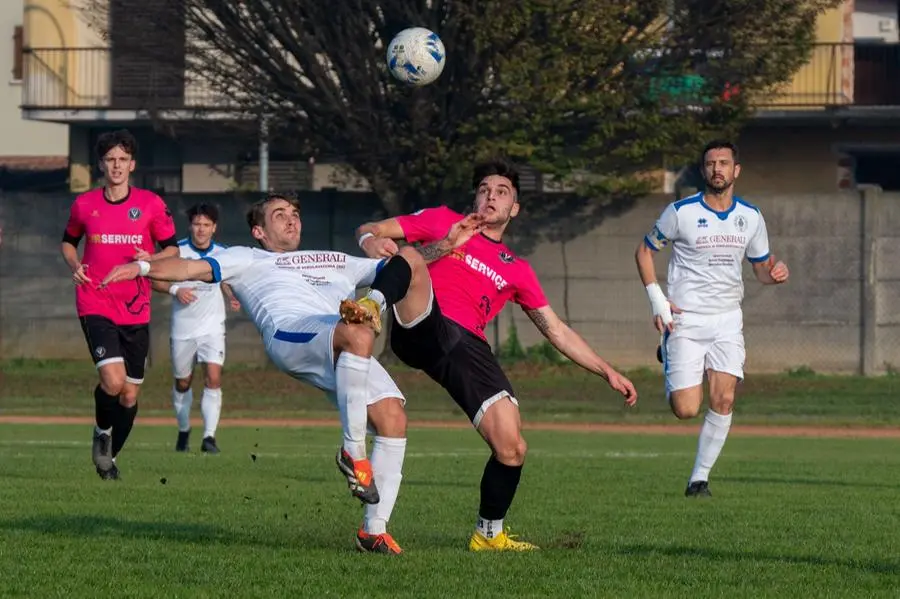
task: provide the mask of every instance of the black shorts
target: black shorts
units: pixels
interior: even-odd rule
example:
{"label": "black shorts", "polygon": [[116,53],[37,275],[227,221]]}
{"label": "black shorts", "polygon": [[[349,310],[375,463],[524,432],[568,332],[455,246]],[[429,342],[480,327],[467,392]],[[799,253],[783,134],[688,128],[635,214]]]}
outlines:
{"label": "black shorts", "polygon": [[394,317],[391,332],[391,348],[406,365],[423,371],[444,388],[466,414],[474,426],[478,426],[485,411],[495,402],[507,396],[517,404],[513,388],[487,342],[442,315],[437,301],[433,298],[429,314],[411,328],[402,327]]}
{"label": "black shorts", "polygon": [[95,315],[80,316],[82,329],[94,362],[97,367],[114,362],[124,362],[127,382],[139,385],[143,382],[146,360],[149,350],[149,325],[117,325],[107,318]]}

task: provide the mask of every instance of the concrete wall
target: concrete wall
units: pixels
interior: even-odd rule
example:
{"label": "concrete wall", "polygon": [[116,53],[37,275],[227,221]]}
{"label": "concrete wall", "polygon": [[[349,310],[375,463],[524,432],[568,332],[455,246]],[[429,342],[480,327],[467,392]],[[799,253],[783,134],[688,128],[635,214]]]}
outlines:
{"label": "concrete wall", "polygon": [[[762,208],[768,225],[773,252],[791,266],[792,278],[788,285],[768,288],[757,283],[746,268],[745,327],[749,372],[778,371],[807,365],[817,371],[874,372],[900,366],[900,260],[895,223],[900,221],[900,196],[875,191],[822,194],[744,194]],[[633,209],[568,242],[540,244],[529,256],[556,311],[570,322],[605,357],[622,367],[656,366],[654,353],[657,337],[650,323],[648,304],[633,263],[633,250],[671,197],[642,199]],[[72,196],[0,196],[0,223],[5,231],[0,256],[0,357],[87,358],[83,339],[75,317],[73,288],[57,248]],[[303,197],[304,247],[332,248],[358,255],[351,233],[358,224],[381,215],[379,204],[365,194],[323,194],[310,192]],[[242,215],[252,197],[194,195],[166,198],[177,218],[180,233],[187,231],[181,212],[196,200],[217,201],[221,207],[220,241],[231,244],[248,242]],[[231,361],[265,361],[255,329],[242,315],[229,317],[228,351]],[[154,296],[153,363],[167,367],[169,296]],[[542,339],[518,307],[510,306],[498,317],[499,331],[487,330],[489,340],[506,339],[512,318],[526,347]],[[662,279],[667,269],[662,255],[656,261]]]}

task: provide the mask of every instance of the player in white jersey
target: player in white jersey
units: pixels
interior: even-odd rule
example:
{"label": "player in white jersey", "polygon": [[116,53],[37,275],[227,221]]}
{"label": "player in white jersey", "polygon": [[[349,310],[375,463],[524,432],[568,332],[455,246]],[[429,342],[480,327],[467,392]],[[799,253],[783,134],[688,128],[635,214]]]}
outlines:
{"label": "player in white jersey", "polygon": [[[741,305],[744,293],[742,270],[743,258],[747,258],[757,279],[764,284],[780,284],[788,280],[788,267],[770,255],[766,224],[759,209],[734,195],[734,183],[741,172],[737,147],[726,141],[712,141],[704,148],[701,164],[706,191],[673,203],[666,207],[653,229],[638,246],[636,257],[639,274],[648,294],[656,328],[662,335],[658,357],[663,362],[667,397],[674,415],[680,419],[694,418],[699,414],[703,399],[703,382],[705,373],[709,384],[709,406],[700,432],[696,460],[684,495],[689,496],[709,496],[708,480],[710,471],[722,450],[731,425],[736,386],[743,377],[745,354]],[[668,299],[657,282],[653,255],[671,243],[672,249],[668,270]]]}
{"label": "player in white jersey", "polygon": [[[222,284],[190,281],[181,284],[153,281],[153,289],[173,295],[170,337],[170,350],[174,380],[172,399],[178,426],[178,434],[175,449],[180,452],[189,452],[190,414],[193,401],[192,382],[195,363],[202,364],[204,372],[204,388],[201,400],[201,411],[204,427],[201,445],[202,453],[219,454],[216,435],[222,404],[221,380],[225,356],[225,324],[226,318],[224,290],[233,311],[241,307]],[[193,206],[185,212],[191,227],[189,237],[178,241],[179,257],[187,259],[200,259],[206,256],[214,256],[225,247],[214,240],[218,218],[218,208],[202,203]]]}
{"label": "player in white jersey", "polygon": [[[368,325],[342,323],[339,311],[342,303],[353,298],[357,288],[370,285],[384,260],[359,258],[332,251],[299,251],[301,227],[298,202],[276,194],[256,203],[247,214],[252,236],[265,248],[231,247],[196,261],[177,258],[151,263],[136,262],[114,268],[102,284],[144,276],[154,280],[178,282],[193,280],[228,283],[260,333],[269,358],[284,373],[322,389],[340,410],[344,441],[336,460],[354,495],[366,503],[364,523],[355,540],[361,551],[396,554],[402,551],[386,530],[399,490],[406,444],[406,419],[403,396],[384,368],[371,355],[376,335]],[[370,460],[366,456],[366,423],[370,423],[376,434]]]}

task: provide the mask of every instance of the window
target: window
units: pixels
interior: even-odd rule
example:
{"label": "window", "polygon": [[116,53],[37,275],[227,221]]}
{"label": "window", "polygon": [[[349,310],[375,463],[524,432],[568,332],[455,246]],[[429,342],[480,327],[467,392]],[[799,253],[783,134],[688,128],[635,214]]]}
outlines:
{"label": "window", "polygon": [[13,59],[12,78],[16,81],[21,81],[23,77],[24,63],[23,26],[14,26],[13,45]]}

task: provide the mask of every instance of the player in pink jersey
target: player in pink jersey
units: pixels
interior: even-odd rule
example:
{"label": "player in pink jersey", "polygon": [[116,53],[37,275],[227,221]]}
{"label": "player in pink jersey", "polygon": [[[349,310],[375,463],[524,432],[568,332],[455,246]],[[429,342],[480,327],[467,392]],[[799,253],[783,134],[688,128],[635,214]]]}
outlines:
{"label": "player in pink jersey", "polygon": [[[92,457],[98,473],[102,479],[118,479],[119,473],[115,460],[131,432],[137,412],[137,400],[149,349],[149,330],[151,285],[145,277],[100,288],[99,283],[116,266],[136,260],[149,261],[178,254],[174,223],[171,214],[162,199],[154,193],[130,186],[130,176],[135,167],[136,140],[127,130],[102,134],[97,141],[97,152],[105,181],[105,186],[79,195],[73,203],[60,250],[71,271],[76,288],[76,308],[86,340],[101,381],[94,390],[96,424],[93,438]],[[83,237],[87,243],[80,259],[77,247]],[[162,249],[153,255],[156,243]]]}
{"label": "player in pink jersey", "polygon": [[[502,243],[503,233],[518,212],[518,172],[505,162],[491,162],[474,167],[475,204],[473,213],[465,217],[443,206],[362,226],[356,231],[361,249],[370,257],[393,256],[374,280],[369,295],[358,303],[372,311],[376,329],[380,326],[380,312],[392,304],[395,316],[391,333],[391,348],[405,364],[423,371],[447,390],[493,451],[481,479],[481,499],[476,528],[469,542],[469,550],[533,550],[536,545],[512,539],[503,529],[503,520],[517,491],[526,452],[516,394],[483,335],[485,326],[510,300],[520,305],[545,337],[572,361],[605,379],[611,387],[623,395],[628,406],[635,404],[638,396],[631,382],[599,357],[580,336],[567,326],[552,310],[530,265]],[[394,239],[426,244],[417,251],[409,246],[399,249]]]}

